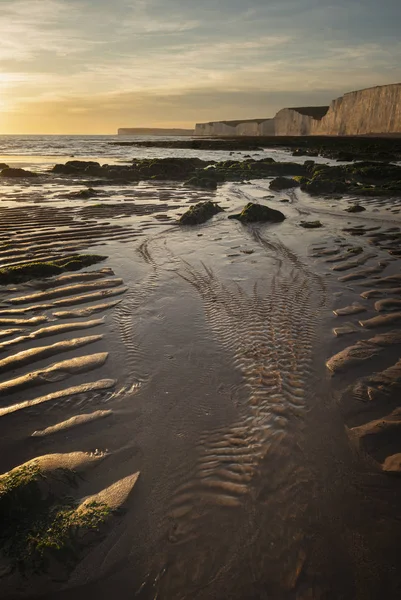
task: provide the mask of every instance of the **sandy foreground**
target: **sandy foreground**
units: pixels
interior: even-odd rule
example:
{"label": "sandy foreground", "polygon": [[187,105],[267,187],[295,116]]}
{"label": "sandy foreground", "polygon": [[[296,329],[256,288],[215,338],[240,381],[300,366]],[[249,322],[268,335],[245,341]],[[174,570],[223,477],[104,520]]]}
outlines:
{"label": "sandy foreground", "polygon": [[[77,550],[65,556],[53,548],[43,566],[33,560],[22,574],[14,555],[3,551],[0,562],[0,593],[2,598],[118,599],[354,599],[399,598],[401,593],[400,552],[401,382],[400,346],[401,342],[401,199],[359,199],[367,211],[351,215],[344,210],[354,203],[353,198],[324,199],[296,191],[271,192],[268,179],[241,184],[227,183],[212,191],[183,188],[180,183],[142,183],[133,187],[103,186],[96,198],[82,199],[68,195],[83,188],[78,182],[15,182],[4,186],[1,206],[0,267],[82,253],[105,255],[108,259],[80,271],[0,287],[0,473],[8,474],[22,465],[41,470],[40,489],[50,507],[69,496],[76,520],[93,504],[112,508],[96,529],[77,539]],[[226,218],[250,201],[264,203],[286,214],[284,223],[244,225]],[[213,198],[226,210],[202,226],[181,227],[176,220],[192,203]],[[299,222],[321,220],[322,228],[303,229]],[[75,481],[53,478],[73,471]],[[9,532],[13,525],[2,512]]]}

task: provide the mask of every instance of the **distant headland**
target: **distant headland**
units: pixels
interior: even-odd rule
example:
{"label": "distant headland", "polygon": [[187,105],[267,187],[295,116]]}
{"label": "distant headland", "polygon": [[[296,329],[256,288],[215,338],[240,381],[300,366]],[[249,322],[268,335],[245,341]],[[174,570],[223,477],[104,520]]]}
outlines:
{"label": "distant headland", "polygon": [[194,136],[194,129],[165,128],[121,128],[117,130],[119,136],[127,136],[146,135],[169,136]]}

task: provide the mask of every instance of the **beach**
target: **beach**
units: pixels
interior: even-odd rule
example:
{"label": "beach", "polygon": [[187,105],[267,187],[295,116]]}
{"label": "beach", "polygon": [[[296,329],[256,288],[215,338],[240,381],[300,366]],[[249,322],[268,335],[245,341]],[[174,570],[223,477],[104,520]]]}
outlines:
{"label": "beach", "polygon": [[[397,557],[401,538],[399,518],[401,449],[400,372],[401,272],[401,194],[372,184],[355,196],[347,178],[342,191],[314,191],[319,178],[304,175],[304,169],[352,165],[350,160],[298,154],[286,145],[239,150],[178,148],[178,139],[144,147],[117,144],[117,136],[0,136],[0,162],[35,173],[36,177],[0,178],[1,204],[0,274],[5,278],[0,289],[0,471],[11,490],[18,489],[20,470],[11,482],[9,474],[23,466],[23,487],[45,499],[45,517],[59,536],[61,502],[74,537],[37,544],[45,526],[28,523],[24,532],[16,534],[7,512],[0,559],[0,593],[3,598],[118,599],[340,599],[398,598],[401,586]],[[188,160],[225,164],[250,164],[249,177],[217,179],[210,185],[188,185],[175,168],[184,170]],[[245,224],[233,218],[250,202],[281,211],[284,221]],[[224,209],[202,225],[184,226],[177,220],[195,204],[212,201]],[[304,185],[276,190],[269,187],[275,176],[253,177],[256,169],[279,169],[286,176],[305,177]],[[137,169],[156,169],[158,159],[181,160],[170,167],[172,174],[127,177],[131,162],[139,161]],[[12,268],[50,262],[55,273],[48,277],[21,275],[14,281]],[[67,161],[91,161],[87,171]],[[400,168],[396,155],[390,166]]]}

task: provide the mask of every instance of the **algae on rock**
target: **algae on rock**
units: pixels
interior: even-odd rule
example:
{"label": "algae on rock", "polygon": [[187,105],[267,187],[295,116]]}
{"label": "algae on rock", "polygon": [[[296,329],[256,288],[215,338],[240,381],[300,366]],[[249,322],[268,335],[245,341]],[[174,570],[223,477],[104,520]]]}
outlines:
{"label": "algae on rock", "polygon": [[215,215],[224,211],[216,202],[208,201],[206,202],[201,202],[194,205],[186,212],[181,216],[179,220],[180,224],[185,225],[196,225],[204,223],[210,219]]}
{"label": "algae on rock", "polygon": [[233,215],[229,215],[229,219],[237,219],[243,223],[260,222],[281,222],[285,220],[284,214],[279,211],[260,204],[256,204],[249,202],[243,209],[241,213]]}
{"label": "algae on rock", "polygon": [[315,221],[302,221],[300,222],[300,226],[304,228],[309,229],[319,228],[323,226],[321,222],[317,220]]}
{"label": "algae on rock", "polygon": [[71,489],[79,487],[79,473],[100,460],[103,456],[94,456],[84,453],[77,452],[68,454],[45,455],[32,460],[0,476],[0,552],[2,560],[7,562],[11,572],[16,569],[23,573],[30,572],[38,574],[46,572],[56,564],[67,572],[81,559],[83,550],[95,541],[94,534],[98,535],[101,527],[120,507],[126,500],[138,478],[139,472],[118,481],[94,495],[78,500],[71,497]]}
{"label": "algae on rock", "polygon": [[106,259],[106,256],[98,255],[73,255],[63,258],[56,258],[52,261],[31,263],[25,263],[13,266],[5,267],[0,269],[0,285],[5,285],[27,281],[31,279],[43,278],[61,274],[66,271],[75,271],[102,261]]}
{"label": "algae on rock", "polygon": [[366,209],[364,207],[357,203],[354,204],[345,209],[346,212],[351,213],[355,213],[364,212]]}
{"label": "algae on rock", "polygon": [[300,182],[297,178],[277,177],[271,181],[269,187],[271,190],[278,191],[294,188],[300,186]]}

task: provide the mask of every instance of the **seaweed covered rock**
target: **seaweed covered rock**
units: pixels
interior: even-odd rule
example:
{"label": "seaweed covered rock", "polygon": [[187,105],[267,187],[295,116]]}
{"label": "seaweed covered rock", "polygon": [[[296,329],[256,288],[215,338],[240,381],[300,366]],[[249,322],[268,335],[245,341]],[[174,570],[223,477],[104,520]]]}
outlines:
{"label": "seaweed covered rock", "polygon": [[210,201],[205,202],[201,202],[194,205],[185,213],[181,216],[179,220],[180,224],[185,225],[196,225],[204,223],[210,219],[215,215],[223,211],[223,210],[217,203]]}
{"label": "seaweed covered rock", "polygon": [[6,178],[33,178],[38,176],[37,174],[27,170],[19,168],[13,168],[7,167],[2,169],[0,176]]}
{"label": "seaweed covered rock", "polygon": [[8,165],[5,163],[0,163],[0,171],[2,171],[2,170],[10,168],[9,165]]}
{"label": "seaweed covered rock", "polygon": [[347,186],[344,182],[337,180],[333,179],[329,179],[313,178],[313,179],[301,185],[301,190],[306,192],[312,195],[316,195],[345,193],[347,190]]}
{"label": "seaweed covered rock", "polygon": [[281,222],[285,220],[284,214],[279,211],[260,204],[256,204],[249,202],[244,208],[241,213],[229,216],[230,219],[237,219],[243,223],[262,222]]}
{"label": "seaweed covered rock", "polygon": [[315,221],[302,221],[300,222],[300,226],[307,229],[312,229],[319,228],[323,226],[321,222],[317,220]]}
{"label": "seaweed covered rock", "polygon": [[380,164],[369,161],[356,163],[347,167],[346,168],[348,173],[354,178],[364,182],[369,182],[373,183],[377,182],[388,181],[401,180],[401,166],[389,164]]}
{"label": "seaweed covered rock", "polygon": [[187,181],[183,184],[190,187],[194,187],[202,189],[210,189],[214,190],[217,189],[217,184],[218,186],[216,179],[212,178],[208,178],[195,176]]}
{"label": "seaweed covered rock", "polygon": [[276,162],[270,158],[265,158],[261,160],[250,159],[243,161],[225,161],[215,164],[216,175],[222,177],[227,181],[239,181],[272,177],[303,175],[307,174],[307,168],[303,165],[297,163],[283,162],[284,163]]}
{"label": "seaweed covered rock", "polygon": [[296,178],[277,177],[270,182],[269,188],[273,190],[274,191],[279,191],[293,188],[301,186],[300,185],[300,183]]}
{"label": "seaweed covered rock", "polygon": [[0,476],[0,548],[3,567],[9,567],[6,573],[11,575],[11,584],[16,580],[12,578],[19,569],[23,574],[32,573],[38,574],[50,571],[55,567],[58,575],[62,572],[68,573],[82,557],[84,552],[99,535],[103,526],[116,515],[116,512],[125,501],[137,481],[139,472],[127,477],[83,500],[78,488],[81,480],[81,473],[85,473],[105,457],[101,454],[73,452],[68,454],[51,454],[40,456],[23,464]]}
{"label": "seaweed covered rock", "polygon": [[98,162],[92,161],[81,161],[75,160],[73,161],[68,161],[64,164],[57,164],[53,167],[52,172],[59,174],[72,175],[82,174],[91,175],[101,175],[102,168]]}
{"label": "seaweed covered rock", "polygon": [[28,280],[48,277],[61,274],[66,271],[75,271],[102,261],[106,259],[106,256],[96,255],[73,255],[63,258],[56,258],[52,261],[31,263],[26,263],[0,268],[0,285],[5,285],[23,282]]}
{"label": "seaweed covered rock", "polygon": [[202,169],[210,163],[210,161],[204,161],[198,158],[186,158],[173,157],[169,158],[144,160],[134,160],[132,167],[131,167],[139,179],[174,180],[182,181],[190,178],[197,170]]}
{"label": "seaweed covered rock", "polygon": [[187,186],[194,187],[205,189],[213,189],[213,190],[217,188],[218,183],[224,182],[224,176],[216,172],[215,168],[210,167],[200,170],[196,171],[196,174],[183,184]]}
{"label": "seaweed covered rock", "polygon": [[346,212],[351,213],[355,213],[364,212],[366,209],[358,203],[356,203],[352,205],[345,209]]}

